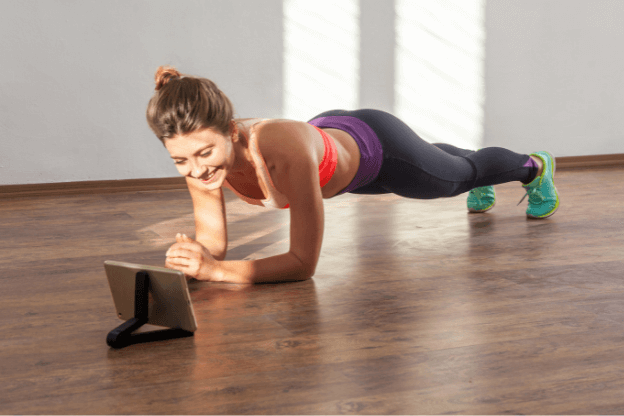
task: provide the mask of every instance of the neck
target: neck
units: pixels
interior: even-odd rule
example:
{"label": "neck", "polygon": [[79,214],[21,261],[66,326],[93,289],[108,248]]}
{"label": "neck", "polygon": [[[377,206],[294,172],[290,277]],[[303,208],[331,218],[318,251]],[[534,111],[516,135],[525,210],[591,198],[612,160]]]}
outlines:
{"label": "neck", "polygon": [[253,171],[255,174],[255,168],[252,162],[252,158],[249,149],[249,141],[244,139],[250,137],[244,126],[239,125],[239,140],[233,143],[235,156],[234,166],[231,172],[232,177],[241,179],[249,176]]}

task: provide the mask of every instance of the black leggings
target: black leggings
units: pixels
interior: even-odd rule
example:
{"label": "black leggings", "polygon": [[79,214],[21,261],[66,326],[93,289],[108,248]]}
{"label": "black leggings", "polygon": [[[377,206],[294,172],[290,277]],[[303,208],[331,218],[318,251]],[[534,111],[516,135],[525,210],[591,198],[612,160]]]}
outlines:
{"label": "black leggings", "polygon": [[430,199],[456,196],[477,187],[493,185],[514,181],[529,183],[534,179],[537,173],[537,168],[524,166],[529,159],[529,155],[521,154],[499,147],[489,147],[476,151],[461,149],[449,144],[438,143],[431,144],[422,139],[405,123],[391,114],[380,110],[368,109],[361,109],[356,111],[332,110],[319,114],[313,118],[332,116],[349,116],[357,118],[367,124],[377,135],[382,145],[384,157],[379,175],[373,182],[349,192],[355,194],[382,194],[393,193],[407,198]]}

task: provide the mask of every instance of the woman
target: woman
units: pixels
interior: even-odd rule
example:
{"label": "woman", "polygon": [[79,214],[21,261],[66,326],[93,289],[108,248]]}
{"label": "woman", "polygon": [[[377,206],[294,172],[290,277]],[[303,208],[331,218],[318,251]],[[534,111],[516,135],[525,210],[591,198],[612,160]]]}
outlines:
{"label": "woman", "polygon": [[[506,149],[494,147],[473,151],[460,149],[448,144],[428,144],[399,119],[386,112],[369,109],[352,111],[338,110],[323,112],[306,123],[288,120],[234,119],[232,103],[211,80],[182,75],[172,67],[160,67],[156,73],[156,91],[148,105],[147,122],[169,152],[181,175],[185,176],[194,206],[196,233],[195,240],[181,234],[167,252],[166,267],[179,270],[195,279],[236,283],[252,283],[306,280],[314,275],[322,244],[324,221],[323,200],[348,192],[356,194],[377,194],[392,193],[409,198],[428,199],[455,196],[468,191],[468,209],[472,212],[486,212],[495,205],[494,185],[519,180],[529,195],[528,218],[545,218],[553,214],[560,204],[554,182],[555,160],[548,152],[537,152],[530,155],[518,154]],[[252,261],[224,261],[227,247],[227,233],[223,186],[227,187],[242,199],[253,204],[276,208],[289,208],[291,221],[290,250],[285,254]]]}

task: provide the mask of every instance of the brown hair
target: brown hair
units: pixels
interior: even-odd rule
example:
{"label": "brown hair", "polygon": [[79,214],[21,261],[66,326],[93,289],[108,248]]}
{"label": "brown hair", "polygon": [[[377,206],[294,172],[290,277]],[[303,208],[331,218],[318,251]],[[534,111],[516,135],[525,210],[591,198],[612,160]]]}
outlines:
{"label": "brown hair", "polygon": [[163,143],[168,138],[206,128],[213,128],[225,135],[229,135],[234,113],[233,105],[224,93],[209,79],[183,75],[174,68],[169,66],[160,66],[157,70],[155,76],[156,91],[149,102],[146,113],[147,122],[152,130]]}

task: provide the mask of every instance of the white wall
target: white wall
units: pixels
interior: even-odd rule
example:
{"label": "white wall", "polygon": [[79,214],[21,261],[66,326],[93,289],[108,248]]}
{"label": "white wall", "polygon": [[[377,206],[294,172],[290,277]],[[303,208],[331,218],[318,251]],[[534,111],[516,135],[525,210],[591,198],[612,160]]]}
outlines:
{"label": "white wall", "polygon": [[360,0],[360,33],[359,56],[360,63],[359,84],[359,108],[373,108],[394,113],[395,91],[394,87],[395,81],[396,65],[395,41],[396,33],[396,0]]}
{"label": "white wall", "polygon": [[526,153],[538,150],[548,150],[556,156],[569,156],[624,153],[624,0],[488,0],[486,10],[486,93],[484,135],[484,146],[500,146]]}
{"label": "white wall", "polygon": [[476,149],[482,146],[483,126],[485,35],[484,25],[485,9],[485,0],[396,0],[396,69],[394,114],[405,122],[425,140],[431,143],[447,143],[461,148]]}
{"label": "white wall", "polygon": [[[178,176],[168,154],[146,125],[144,111],[153,90],[153,75],[158,65],[173,64],[186,73],[205,76],[215,81],[232,100],[240,117],[284,117],[285,20],[283,2],[295,0],[183,0],[176,2],[161,0],[0,0],[0,185]],[[559,156],[624,153],[624,54],[620,51],[624,41],[624,0],[487,0],[485,14],[485,101],[482,119],[483,137],[469,137],[477,146],[501,146],[526,153],[544,148]],[[360,71],[351,75],[359,84],[348,84],[362,107],[379,108],[397,114],[428,140],[423,124],[428,120],[427,112],[400,105],[400,97],[410,93],[426,104],[432,98],[453,104],[456,93],[438,88],[426,93],[423,88],[402,90],[400,45],[438,64],[435,55],[426,56],[419,38],[401,37],[400,24],[417,18],[420,12],[409,12],[408,1],[374,0],[350,0],[330,5],[357,17],[359,42],[343,43],[356,50],[344,51],[360,61],[342,71]],[[434,19],[441,20],[440,31],[449,30],[449,15],[458,27],[465,26],[455,11],[468,7],[463,0],[412,0],[427,6]],[[287,40],[308,59],[336,62],[323,56],[323,44],[311,48],[304,36]],[[300,119],[312,117],[318,109],[309,107],[326,96],[325,90],[298,84],[308,92]],[[336,26],[320,2],[309,14],[326,18],[323,28]],[[334,102],[321,110],[351,106],[347,95],[343,102]],[[356,39],[347,29],[334,35]],[[456,88],[471,89],[477,84],[471,81]],[[442,135],[436,141],[454,142],[451,136]],[[334,66],[322,70],[336,74]],[[450,114],[436,114],[441,121]]]}
{"label": "white wall", "polygon": [[359,104],[358,89],[359,81],[359,55],[358,51],[360,35],[360,0],[284,0],[284,44],[283,69],[284,76],[283,95],[284,99],[283,118],[298,120],[307,120],[322,112],[336,108],[357,108]]}
{"label": "white wall", "polygon": [[231,98],[239,116],[279,117],[282,110],[282,5],[280,0],[186,0],[177,2],[161,0],[102,1],[98,0],[42,0],[38,1],[2,0],[0,4],[0,185],[139,178],[170,177],[178,175],[164,148],[149,129],[145,120],[146,105],[153,92],[153,75],[159,65],[174,64],[181,72],[209,77]]}

